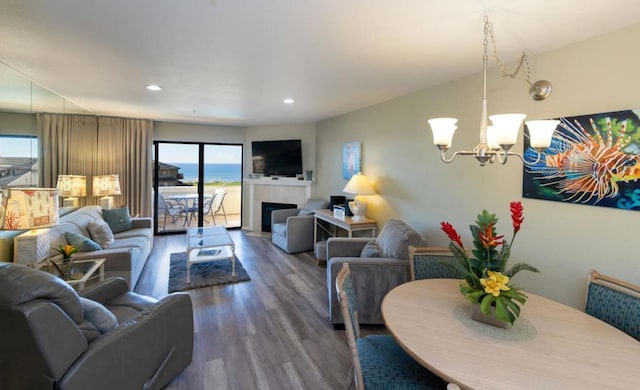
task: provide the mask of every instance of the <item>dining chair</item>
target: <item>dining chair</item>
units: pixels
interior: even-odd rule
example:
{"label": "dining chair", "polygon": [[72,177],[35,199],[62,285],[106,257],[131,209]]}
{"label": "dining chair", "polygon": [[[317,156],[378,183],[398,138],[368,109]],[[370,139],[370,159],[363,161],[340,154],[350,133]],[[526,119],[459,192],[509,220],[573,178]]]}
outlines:
{"label": "dining chair", "polygon": [[410,276],[411,280],[442,278],[460,278],[459,274],[450,266],[444,263],[453,260],[453,254],[448,248],[442,247],[419,247],[409,246],[409,254]]}
{"label": "dining chair", "polygon": [[356,390],[389,388],[400,389],[446,389],[447,383],[423,367],[407,354],[395,341],[390,335],[382,335],[378,334],[361,337],[357,309],[357,299],[352,282],[348,263],[344,263],[336,279],[336,288],[341,309],[344,320],[348,344],[352,359],[353,373]]}
{"label": "dining chair", "polygon": [[634,285],[625,281],[601,274],[592,269],[589,274],[585,311],[586,313],[603,321],[617,328],[640,341],[640,286]]}

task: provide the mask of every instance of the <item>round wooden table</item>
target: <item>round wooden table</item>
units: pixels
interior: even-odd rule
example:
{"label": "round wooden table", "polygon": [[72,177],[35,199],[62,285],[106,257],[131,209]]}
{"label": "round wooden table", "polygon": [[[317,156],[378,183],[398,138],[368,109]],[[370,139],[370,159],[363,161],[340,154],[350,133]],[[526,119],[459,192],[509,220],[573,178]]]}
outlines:
{"label": "round wooden table", "polygon": [[583,312],[562,304],[530,293],[518,320],[509,329],[501,329],[470,320],[470,303],[459,293],[460,280],[446,279],[430,279],[405,283],[391,290],[383,300],[382,311],[386,326],[400,345],[421,364],[447,381],[456,383],[465,389],[640,389],[640,342],[615,328]]}

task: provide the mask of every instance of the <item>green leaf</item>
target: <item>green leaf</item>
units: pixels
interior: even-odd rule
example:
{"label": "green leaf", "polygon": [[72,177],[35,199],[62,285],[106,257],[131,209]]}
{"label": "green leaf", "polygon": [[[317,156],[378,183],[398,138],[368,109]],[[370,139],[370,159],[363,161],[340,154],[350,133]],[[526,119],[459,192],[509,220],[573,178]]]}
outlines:
{"label": "green leaf", "polygon": [[496,299],[496,306],[495,315],[497,319],[508,322],[512,324],[516,318],[507,308],[507,304],[506,306],[505,301],[509,301],[503,297],[499,297],[502,299]]}
{"label": "green leaf", "polygon": [[506,299],[505,301],[506,305],[510,311],[514,314],[515,318],[518,318],[520,314],[520,308],[516,303],[509,299]]}
{"label": "green leaf", "polygon": [[478,303],[480,298],[481,298],[484,293],[484,291],[478,290],[474,290],[476,291],[468,292],[466,295],[468,300],[473,303]]}
{"label": "green leaf", "polygon": [[486,294],[482,299],[480,303],[480,308],[482,313],[486,315],[490,315],[490,310],[491,304],[495,301],[495,297],[490,294]]}
{"label": "green leaf", "polygon": [[524,270],[538,273],[540,271],[535,267],[526,263],[517,263],[504,272],[505,275],[511,278],[519,272]]}

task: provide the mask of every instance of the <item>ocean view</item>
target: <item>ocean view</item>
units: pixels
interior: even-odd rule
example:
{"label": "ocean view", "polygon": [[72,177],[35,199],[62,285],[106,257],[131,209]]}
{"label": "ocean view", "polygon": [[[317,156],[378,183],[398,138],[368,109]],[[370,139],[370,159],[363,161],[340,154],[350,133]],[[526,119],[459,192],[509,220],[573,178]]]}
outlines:
{"label": "ocean view", "polygon": [[[242,179],[242,168],[241,164],[205,164],[204,171],[204,183],[219,182],[240,182]],[[198,180],[198,163],[176,163],[170,162],[170,164],[180,168],[178,173],[182,173],[184,176],[183,182],[193,182]]]}

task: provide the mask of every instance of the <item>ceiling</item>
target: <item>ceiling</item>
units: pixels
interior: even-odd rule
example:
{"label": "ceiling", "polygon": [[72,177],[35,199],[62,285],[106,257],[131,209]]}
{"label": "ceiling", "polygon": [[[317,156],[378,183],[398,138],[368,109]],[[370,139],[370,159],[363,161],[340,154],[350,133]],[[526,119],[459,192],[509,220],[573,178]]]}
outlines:
{"label": "ceiling", "polygon": [[[486,12],[494,26],[498,52],[502,61],[517,61],[523,48],[533,55],[640,22],[640,0],[590,0],[584,3],[571,0],[169,0],[1,0],[0,5],[0,62],[94,114],[151,118],[156,120],[245,126],[316,122],[481,71],[483,17]],[[12,102],[15,92],[0,84],[0,99],[3,109],[24,110],[24,104]],[[149,84],[159,84],[164,90],[154,93],[144,88]],[[285,98],[295,99],[295,104],[283,104]]]}

